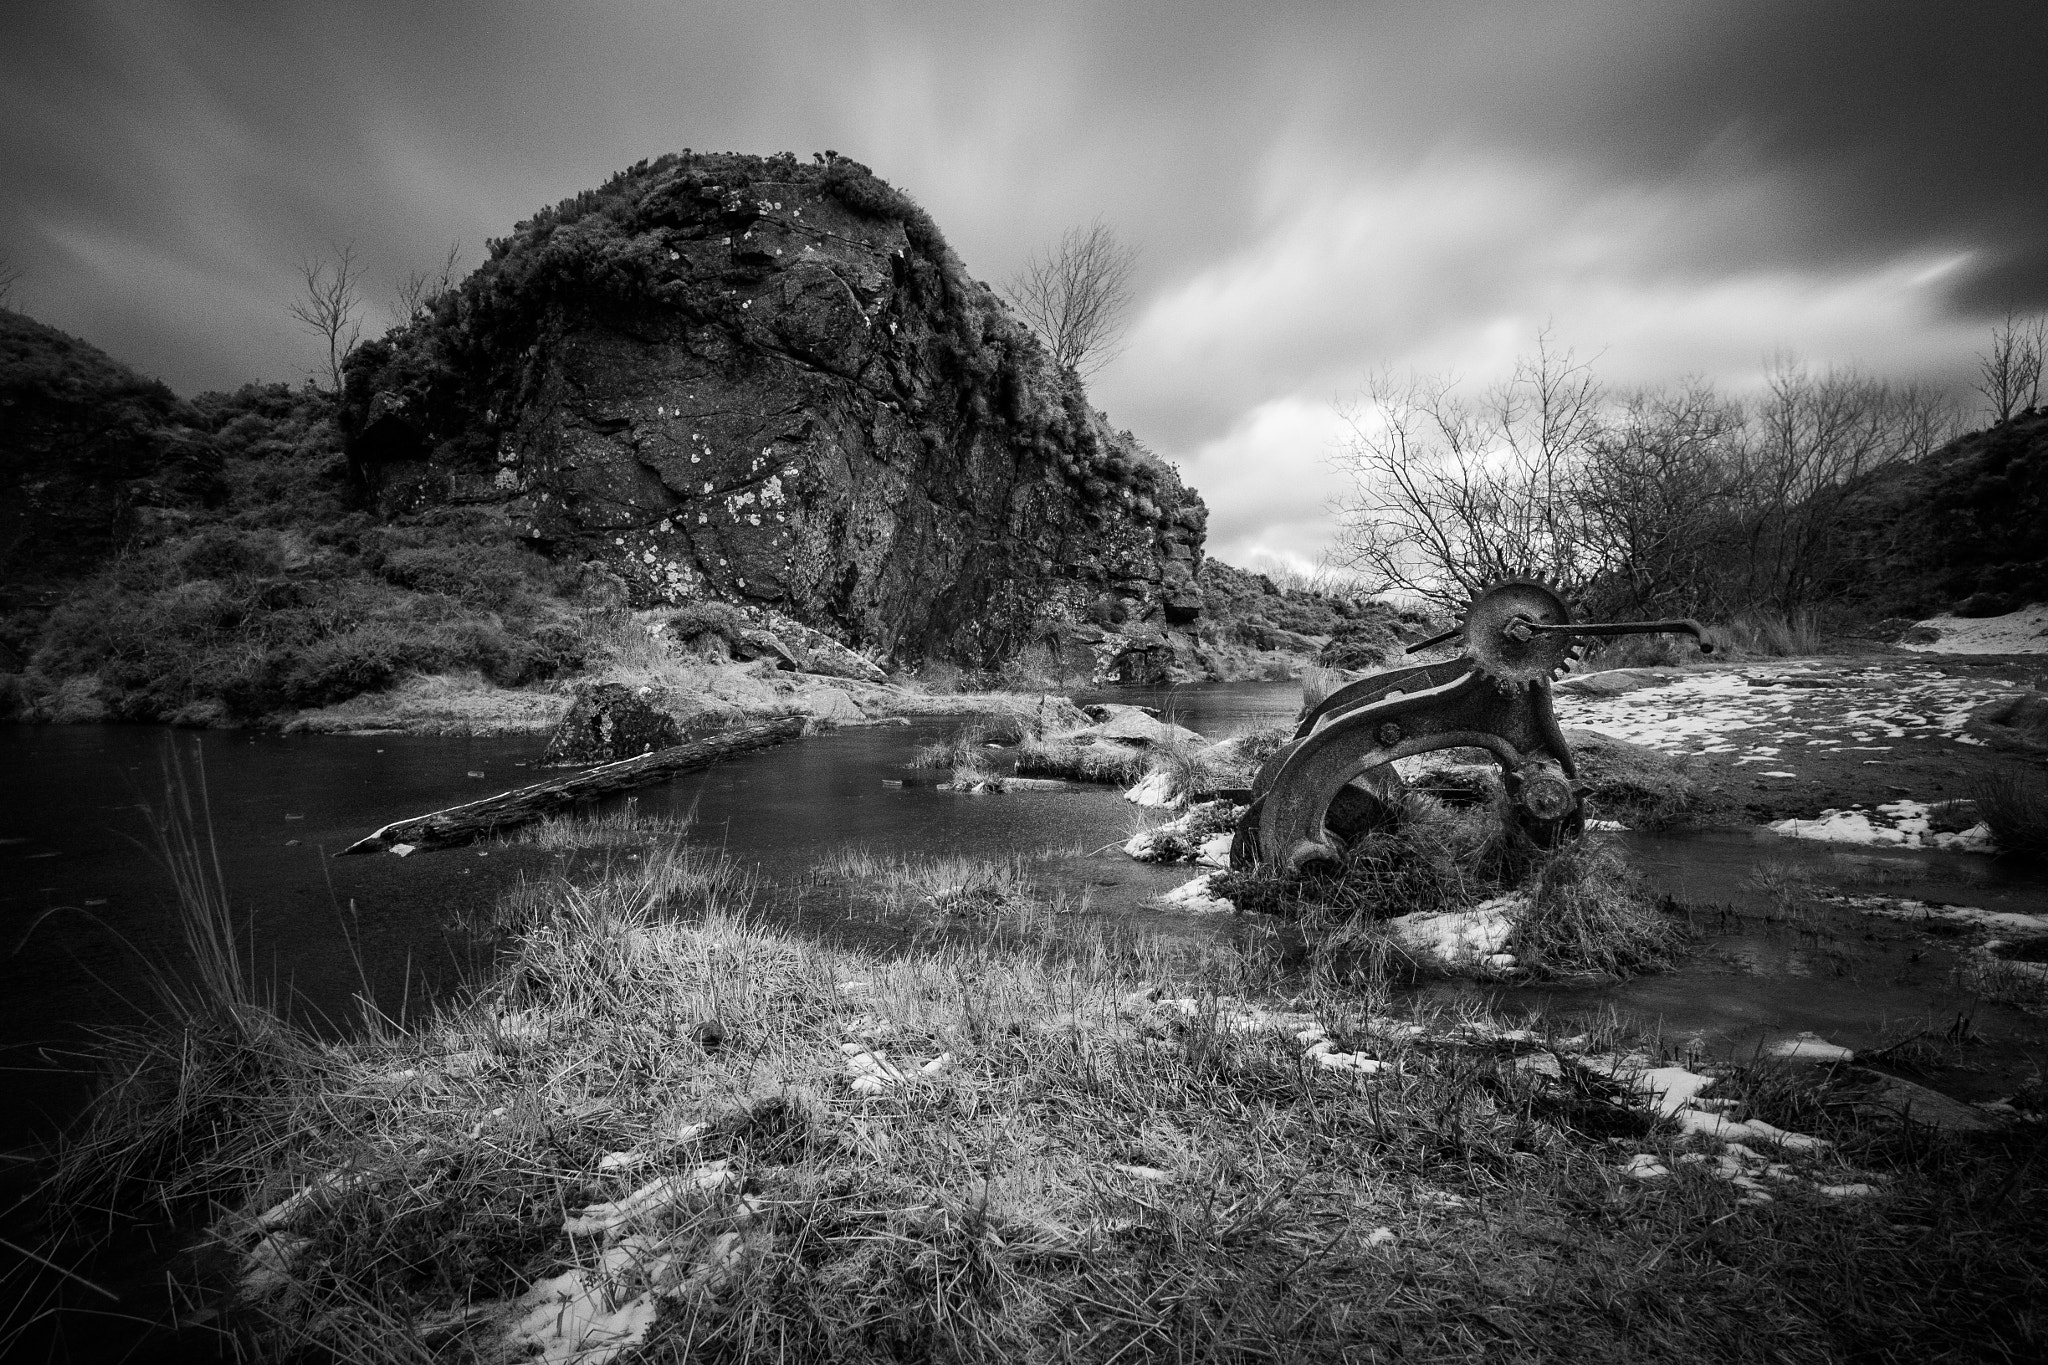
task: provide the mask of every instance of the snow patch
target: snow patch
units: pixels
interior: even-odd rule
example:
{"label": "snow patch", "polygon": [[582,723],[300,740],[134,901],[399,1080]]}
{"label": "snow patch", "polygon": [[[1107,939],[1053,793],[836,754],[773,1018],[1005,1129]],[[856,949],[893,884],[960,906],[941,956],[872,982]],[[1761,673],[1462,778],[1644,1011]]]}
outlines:
{"label": "snow patch", "polygon": [[1517,892],[1494,898],[1464,911],[1412,914],[1390,918],[1383,923],[1402,946],[1410,952],[1446,966],[1468,966],[1499,957],[1520,916],[1528,910],[1527,897]]}
{"label": "snow patch", "polygon": [[1972,654],[2048,654],[2048,604],[2041,604],[1999,616],[1979,618],[1939,616],[1918,622],[1915,629],[1935,630],[1937,638],[1930,642],[1900,644],[1903,649],[1925,653]]}
{"label": "snow patch", "polygon": [[1198,913],[1234,912],[1235,907],[1232,902],[1214,893],[1212,885],[1216,873],[1209,873],[1191,880],[1164,893],[1160,898],[1162,904]]}

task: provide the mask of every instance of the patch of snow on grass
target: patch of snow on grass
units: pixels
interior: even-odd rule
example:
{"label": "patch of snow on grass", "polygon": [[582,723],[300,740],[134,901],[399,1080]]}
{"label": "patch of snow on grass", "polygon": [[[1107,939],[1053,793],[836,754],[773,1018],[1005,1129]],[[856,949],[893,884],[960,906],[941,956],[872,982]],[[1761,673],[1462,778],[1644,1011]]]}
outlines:
{"label": "patch of snow on grass", "polygon": [[1823,893],[1814,897],[1822,902],[1856,910],[1862,913],[1909,921],[1933,920],[2026,935],[2048,935],[2048,916],[2011,912],[1988,911],[1977,907],[1936,903],[1904,898],[1869,895]]}
{"label": "patch of snow on grass", "polygon": [[1169,808],[1176,804],[1174,787],[1171,779],[1165,772],[1151,772],[1123,794],[1127,801],[1144,807]]}
{"label": "patch of snow on grass", "polygon": [[1447,966],[1468,966],[1500,955],[1520,916],[1527,911],[1527,897],[1520,893],[1509,893],[1463,911],[1412,914],[1390,918],[1383,922],[1399,944],[1412,953]]}
{"label": "patch of snow on grass", "polygon": [[1759,775],[1782,778],[1797,775],[1784,769],[1783,745],[1799,741],[1809,750],[1832,752],[1855,746],[1883,753],[1886,740],[1911,738],[1980,743],[1963,729],[1974,709],[2013,690],[2009,683],[1953,678],[1931,666],[1892,663],[1847,672],[1794,665],[1760,665],[1677,675],[1661,686],[1606,696],[1564,688],[1556,695],[1560,720],[1672,754],[1739,753],[1736,764],[1774,760],[1774,770]]}
{"label": "patch of snow on grass", "polygon": [[1235,907],[1232,902],[1213,893],[1211,886],[1215,873],[1209,873],[1191,880],[1163,894],[1160,899],[1163,904],[1198,913],[1234,912]]}
{"label": "patch of snow on grass", "polygon": [[1975,654],[2031,654],[2048,653],[2048,603],[1997,616],[1971,619],[1940,615],[1916,623],[1916,629],[1932,629],[1939,637],[1928,643],[1902,643],[1902,648],[1923,653]]}
{"label": "patch of snow on grass", "polygon": [[1956,852],[1995,852],[1995,844],[1989,826],[1981,822],[1961,832],[1934,831],[1930,826],[1927,803],[1903,800],[1880,804],[1872,812],[1861,807],[1825,810],[1817,819],[1787,819],[1768,825],[1769,830],[1785,837],[1870,846],[1888,846],[1914,849],[1932,848]]}

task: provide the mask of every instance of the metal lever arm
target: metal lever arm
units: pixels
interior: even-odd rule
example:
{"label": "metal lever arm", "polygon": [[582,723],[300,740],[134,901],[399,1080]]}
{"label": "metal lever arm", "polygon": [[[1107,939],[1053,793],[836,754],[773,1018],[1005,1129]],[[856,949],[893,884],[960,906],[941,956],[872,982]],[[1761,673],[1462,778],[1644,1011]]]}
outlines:
{"label": "metal lever arm", "polygon": [[1713,653],[1713,646],[1699,622],[1688,618],[1648,622],[1578,623],[1552,625],[1518,619],[1507,628],[1509,635],[1524,640],[1535,634],[1562,634],[1609,637],[1645,633],[1687,633],[1694,637],[1703,653]]}
{"label": "metal lever arm", "polygon": [[[1713,653],[1713,645],[1707,638],[1703,627],[1693,619],[1678,619],[1650,622],[1541,624],[1523,619],[1519,619],[1507,627],[1508,634],[1523,642],[1538,633],[1598,636],[1617,636],[1641,633],[1688,633],[1696,639],[1703,653]],[[1404,653],[1415,654],[1458,637],[1463,631],[1462,625],[1407,647]]]}

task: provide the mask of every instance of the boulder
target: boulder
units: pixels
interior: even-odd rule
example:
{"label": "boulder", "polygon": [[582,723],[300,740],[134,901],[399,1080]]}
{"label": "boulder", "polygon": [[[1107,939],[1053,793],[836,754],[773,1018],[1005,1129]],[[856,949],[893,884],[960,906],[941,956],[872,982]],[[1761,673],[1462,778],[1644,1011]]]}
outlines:
{"label": "boulder", "polygon": [[[508,524],[549,555],[601,561],[630,586],[634,607],[712,599],[790,618],[880,657],[947,658],[986,667],[1048,617],[1075,617],[1106,596],[1117,619],[1192,618],[1201,605],[1193,580],[1166,567],[1199,564],[1207,510],[1174,470],[1097,410],[1076,373],[1060,367],[988,286],[974,279],[925,210],[853,160],[685,153],[648,160],[514,228],[439,310],[357,351],[349,365],[339,422],[373,500],[496,499]],[[870,671],[782,635],[799,667],[868,678]]]}
{"label": "boulder", "polygon": [[1108,719],[1066,737],[1075,741],[1102,740],[1144,747],[1167,743],[1202,743],[1203,737],[1190,729],[1155,718],[1139,708],[1125,707]]}
{"label": "boulder", "polygon": [[542,766],[571,766],[614,762],[674,746],[683,741],[678,727],[672,716],[654,707],[644,695],[618,683],[601,683],[579,688],[570,710],[551,737],[541,759]]}
{"label": "boulder", "polygon": [[886,683],[888,675],[878,664],[825,633],[780,615],[772,615],[769,620],[774,633],[801,661],[802,671],[869,683]]}
{"label": "boulder", "polygon": [[730,641],[733,657],[741,661],[770,660],[778,670],[800,671],[802,666],[798,658],[774,632],[756,628],[747,628],[735,632]]}
{"label": "boulder", "polygon": [[1194,642],[1184,632],[1141,623],[1128,629],[1122,637],[1108,637],[1107,657],[1100,670],[1104,681],[1137,686],[1168,686],[1207,679],[1208,671]]}
{"label": "boulder", "polygon": [[801,704],[814,720],[840,724],[852,724],[864,722],[867,718],[865,714],[848,694],[840,689],[825,687],[806,693],[801,700]]}

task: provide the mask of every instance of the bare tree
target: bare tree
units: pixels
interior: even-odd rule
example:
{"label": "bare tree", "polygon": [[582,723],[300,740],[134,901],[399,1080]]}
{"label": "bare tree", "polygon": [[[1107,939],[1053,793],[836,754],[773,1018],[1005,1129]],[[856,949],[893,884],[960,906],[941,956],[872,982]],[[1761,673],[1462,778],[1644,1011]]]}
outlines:
{"label": "bare tree", "polygon": [[24,275],[23,269],[13,264],[11,258],[0,254],[0,307],[10,306],[10,301],[14,287]]}
{"label": "bare tree", "polygon": [[458,241],[450,244],[445,258],[438,271],[413,270],[395,284],[393,314],[400,325],[410,323],[452,289],[457,281],[463,245]]}
{"label": "bare tree", "polygon": [[1602,414],[1603,394],[1588,365],[1552,348],[1547,335],[1539,335],[1536,354],[1519,361],[1512,377],[1468,402],[1442,377],[1416,376],[1397,384],[1383,374],[1369,383],[1364,402],[1343,414],[1353,434],[1333,462],[1353,478],[1354,494],[1338,503],[1342,528],[1335,558],[1381,587],[1403,590],[1443,606],[1458,606],[1489,583],[1503,577],[1539,575],[1576,588],[1595,571],[1580,523],[1577,474],[1606,435]]}
{"label": "bare tree", "polygon": [[1979,355],[1979,378],[1974,388],[1986,398],[1994,421],[2001,422],[2038,404],[2043,376],[2044,352],[2048,352],[2048,316],[2037,315],[2028,319],[2017,318],[2009,308],[2001,325],[1993,330],[1991,352]]}
{"label": "bare tree", "polygon": [[287,312],[326,344],[330,393],[338,398],[342,388],[344,363],[360,340],[360,278],[364,268],[357,262],[352,244],[334,249],[333,260],[302,260],[303,296],[287,305]]}
{"label": "bare tree", "polygon": [[1069,228],[1055,249],[1034,258],[1004,286],[1005,295],[1047,346],[1056,364],[1086,376],[1118,355],[1134,295],[1130,281],[1137,254],[1136,248],[1120,242],[1113,229],[1098,218],[1086,228]]}

